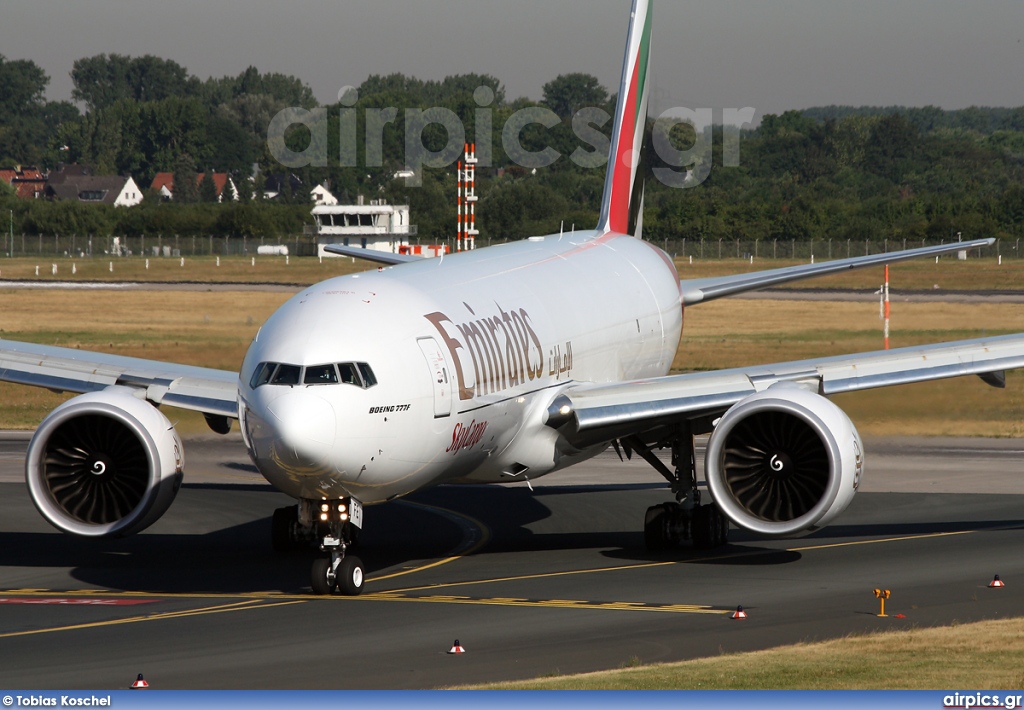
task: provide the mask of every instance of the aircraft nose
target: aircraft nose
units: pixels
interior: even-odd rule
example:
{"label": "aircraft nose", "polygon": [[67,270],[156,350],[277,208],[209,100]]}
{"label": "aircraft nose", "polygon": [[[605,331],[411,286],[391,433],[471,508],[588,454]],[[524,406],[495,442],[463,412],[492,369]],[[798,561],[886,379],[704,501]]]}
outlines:
{"label": "aircraft nose", "polygon": [[320,466],[328,461],[336,439],[336,416],[333,406],[323,398],[304,391],[294,391],[274,399],[267,407],[269,423],[274,432],[274,446],[279,462],[287,462],[299,468]]}

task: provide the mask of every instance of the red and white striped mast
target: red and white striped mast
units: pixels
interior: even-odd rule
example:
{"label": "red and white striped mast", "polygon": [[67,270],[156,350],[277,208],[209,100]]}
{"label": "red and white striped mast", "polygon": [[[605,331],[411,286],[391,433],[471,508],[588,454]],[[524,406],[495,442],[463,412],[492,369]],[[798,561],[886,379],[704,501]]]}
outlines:
{"label": "red and white striped mast", "polygon": [[475,153],[475,144],[466,144],[464,160],[458,162],[458,206],[456,251],[475,249],[475,238],[479,233],[475,226],[475,204],[478,198],[475,194],[475,167],[478,162]]}

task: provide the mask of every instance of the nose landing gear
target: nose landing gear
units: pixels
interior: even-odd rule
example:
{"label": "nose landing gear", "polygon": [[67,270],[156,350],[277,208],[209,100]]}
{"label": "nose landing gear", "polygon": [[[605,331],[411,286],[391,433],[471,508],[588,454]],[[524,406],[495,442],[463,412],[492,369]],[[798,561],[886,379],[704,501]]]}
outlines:
{"label": "nose landing gear", "polygon": [[331,550],[331,557],[319,557],[314,560],[311,572],[311,586],[315,595],[327,595],[332,593],[336,590],[347,596],[356,596],[360,594],[363,588],[364,580],[364,570],[361,560],[355,556],[344,556],[344,550]]}
{"label": "nose landing gear", "polygon": [[362,526],[362,505],[352,497],[338,500],[324,501],[301,500],[299,506],[299,519],[311,520],[319,545],[320,551],[328,555],[314,560],[311,572],[311,586],[314,594],[321,595],[331,594],[336,590],[346,596],[356,596],[362,592],[364,583],[364,569],[362,561],[354,555],[346,555],[346,551],[353,543],[356,530]]}

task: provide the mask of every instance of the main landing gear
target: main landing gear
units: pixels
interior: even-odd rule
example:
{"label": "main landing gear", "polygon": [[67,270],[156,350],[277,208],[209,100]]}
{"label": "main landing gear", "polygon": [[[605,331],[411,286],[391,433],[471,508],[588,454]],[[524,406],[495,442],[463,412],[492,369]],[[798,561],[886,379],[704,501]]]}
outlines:
{"label": "main landing gear", "polygon": [[315,500],[303,499],[295,506],[277,509],[272,520],[272,541],[274,549],[278,551],[314,547],[326,554],[315,559],[312,566],[310,582],[314,594],[323,595],[332,594],[335,590],[347,596],[360,595],[364,584],[364,568],[360,558],[345,553],[354,544],[362,524],[362,505],[352,497],[332,500]]}
{"label": "main landing gear", "polygon": [[644,442],[636,437],[621,440],[621,444],[629,453],[635,451],[667,479],[677,500],[650,507],[645,514],[644,535],[647,549],[653,551],[671,549],[679,546],[684,540],[690,540],[696,549],[713,549],[727,544],[729,527],[729,520],[714,503],[701,505],[697,483],[693,433],[690,423],[685,421],[671,442],[673,470],[669,470]]}

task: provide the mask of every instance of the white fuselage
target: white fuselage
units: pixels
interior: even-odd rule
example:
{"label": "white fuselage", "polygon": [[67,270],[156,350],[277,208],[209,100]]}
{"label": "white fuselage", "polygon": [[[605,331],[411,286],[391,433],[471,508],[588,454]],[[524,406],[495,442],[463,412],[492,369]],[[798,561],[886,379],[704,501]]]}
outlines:
{"label": "white fuselage", "polygon": [[[291,496],[314,499],[352,496],[366,503],[382,502],[437,483],[454,480],[488,482],[537,477],[597,453],[572,449],[544,424],[548,406],[561,390],[572,383],[617,381],[665,375],[670,368],[682,329],[678,276],[669,257],[656,247],[632,237],[575,232],[482,249],[329,280],[303,290],[271,316],[251,344],[239,375],[240,419],[251,457],[268,481]],[[253,388],[251,382],[264,363],[304,367],[298,384],[267,383]],[[305,385],[306,381],[331,370],[323,365],[335,365],[338,382]],[[373,377],[347,385],[345,372],[368,366]]]}

